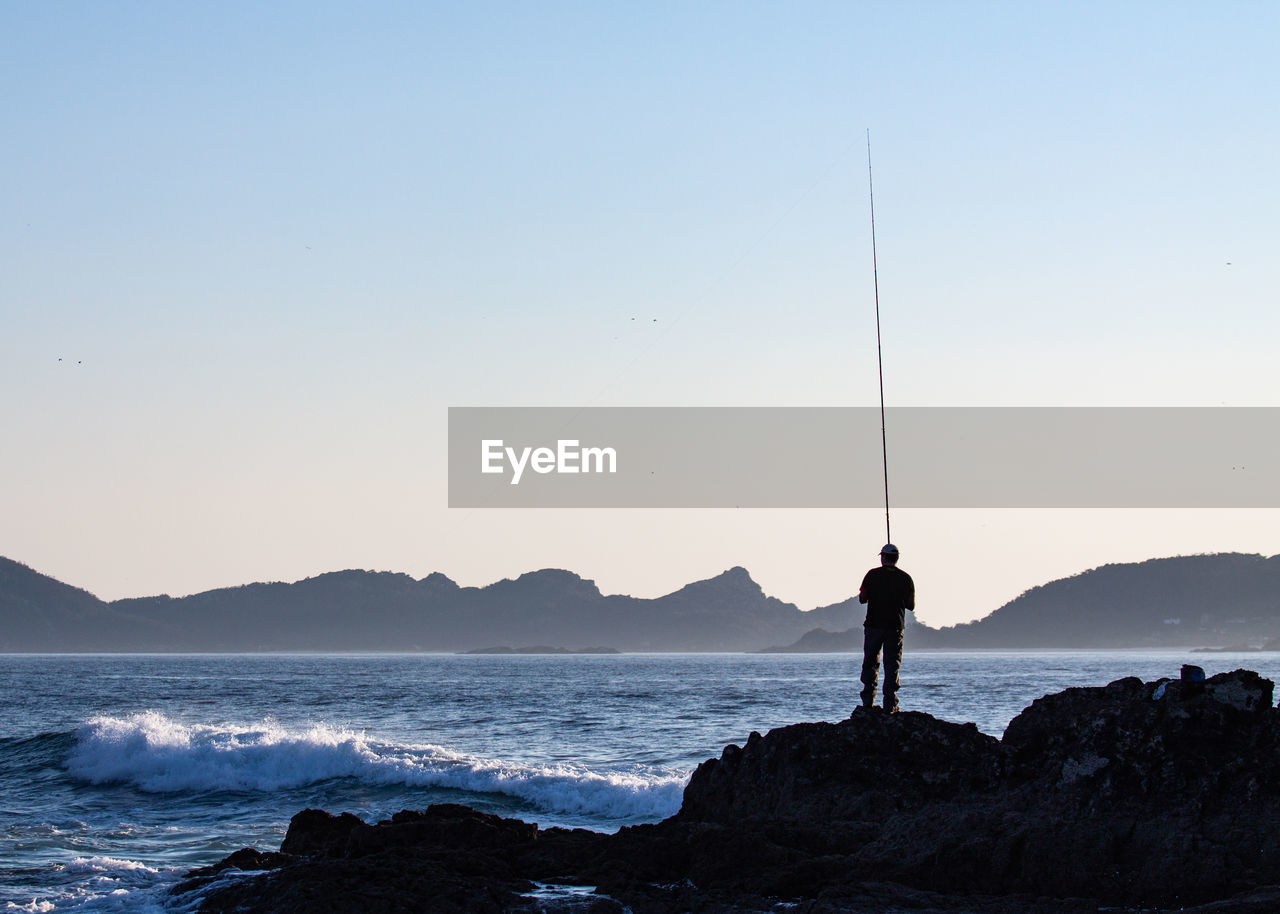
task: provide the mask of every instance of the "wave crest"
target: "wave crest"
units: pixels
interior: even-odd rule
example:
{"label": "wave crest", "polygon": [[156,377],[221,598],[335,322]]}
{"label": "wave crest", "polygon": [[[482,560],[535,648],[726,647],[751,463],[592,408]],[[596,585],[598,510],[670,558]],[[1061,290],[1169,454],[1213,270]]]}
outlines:
{"label": "wave crest", "polygon": [[264,792],[299,787],[339,778],[353,778],[367,784],[452,788],[511,796],[553,812],[606,816],[615,819],[664,817],[678,810],[687,773],[663,769],[594,770],[577,764],[529,765],[475,757],[437,746],[388,743],[369,738],[361,732],[319,724],[292,730],[268,720],[252,727],[179,723],[160,713],[148,710],[123,717],[97,716],[79,728],[65,766],[72,776],[94,784],[127,783],[149,792],[209,791]]}
{"label": "wave crest", "polygon": [[86,874],[129,872],[137,872],[149,874],[159,874],[159,870],[137,861],[105,856],[96,855],[88,857],[77,857],[65,865],[64,870],[69,873]]}

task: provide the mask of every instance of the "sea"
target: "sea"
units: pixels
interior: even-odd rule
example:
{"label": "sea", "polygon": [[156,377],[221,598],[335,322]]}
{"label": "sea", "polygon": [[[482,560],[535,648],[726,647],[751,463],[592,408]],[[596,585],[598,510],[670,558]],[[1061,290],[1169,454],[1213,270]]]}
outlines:
{"label": "sea", "polygon": [[[581,826],[610,833],[625,825],[658,821],[678,811],[684,786],[695,766],[752,733],[796,722],[845,719],[857,703],[859,658],[846,654],[425,655],[419,654],[0,655],[0,911],[187,911],[199,897],[169,895],[184,874],[245,846],[276,850],[293,815],[306,807],[353,812],[369,822],[444,801],[547,825]],[[1183,663],[1199,664],[1210,674],[1244,667],[1274,680],[1280,677],[1280,654],[1163,652],[908,652],[902,669],[901,705],[997,735],[1034,698],[1072,686],[1097,686],[1131,674],[1147,680],[1178,676]]]}

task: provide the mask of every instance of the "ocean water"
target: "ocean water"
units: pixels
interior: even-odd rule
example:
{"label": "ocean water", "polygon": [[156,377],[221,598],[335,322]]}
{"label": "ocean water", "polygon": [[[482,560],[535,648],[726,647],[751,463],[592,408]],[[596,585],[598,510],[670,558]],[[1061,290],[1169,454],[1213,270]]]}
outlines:
{"label": "ocean water", "polygon": [[[375,655],[0,655],[0,911],[177,911],[167,892],[185,873],[245,846],[276,849],[293,814],[308,806],[355,813],[369,820],[439,802],[456,802],[546,825],[575,825],[610,832],[625,824],[657,821],[677,811],[684,783],[697,764],[751,733],[799,721],[844,719],[858,701],[858,658],[848,655],[635,655],[548,656]],[[1212,673],[1243,667],[1280,679],[1280,655],[1170,652],[976,653],[908,654],[903,665],[901,704],[945,719],[971,722],[996,737],[1032,699],[1073,685],[1099,685],[1130,674],[1147,680],[1177,675],[1182,663],[1197,663]]]}

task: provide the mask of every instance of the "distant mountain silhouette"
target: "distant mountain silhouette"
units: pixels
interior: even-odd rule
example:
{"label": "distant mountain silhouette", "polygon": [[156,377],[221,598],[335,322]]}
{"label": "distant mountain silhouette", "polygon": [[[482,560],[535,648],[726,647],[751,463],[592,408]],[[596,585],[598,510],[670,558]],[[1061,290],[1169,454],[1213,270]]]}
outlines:
{"label": "distant mountain silhouette", "polygon": [[[565,570],[543,569],[481,587],[462,587],[438,572],[418,580],[404,574],[347,570],[290,583],[256,583],[177,598],[158,596],[106,602],[9,559],[0,558],[0,651],[464,651],[494,645],[606,646],[624,651],[749,651],[770,648],[792,651],[857,649],[863,612],[854,598],[806,612],[765,594],[744,568],[737,567],[655,599],[602,594],[593,582]],[[1262,644],[1280,638],[1280,556],[1220,554],[1157,559],[1135,564],[1109,565],[1033,588],[980,621],[938,630],[910,621],[906,645],[911,649],[1218,647]]]}
{"label": "distant mountain silhouette", "polygon": [[[939,629],[908,623],[906,649],[1082,649],[1274,646],[1280,642],[1280,557],[1228,553],[1154,559],[1139,563],[1111,564],[1032,588],[989,615],[975,622]],[[775,650],[794,652],[849,650],[861,643],[860,632],[847,630],[812,630],[797,641]]]}
{"label": "distant mountain silhouette", "polygon": [[257,583],[181,597],[157,596],[105,602],[11,560],[0,558],[0,651],[463,651],[496,644],[580,646],[605,646],[626,651],[742,651],[794,640],[813,626],[848,628],[853,614],[842,604],[806,612],[765,594],[744,568],[736,567],[653,600],[601,593],[594,583],[565,570],[543,569],[481,587],[461,587],[439,572],[418,580],[404,574],[350,570],[325,574],[293,583]]}
{"label": "distant mountain silhouette", "polygon": [[140,630],[138,621],[82,589],[75,588],[36,572],[22,564],[0,557],[0,651],[59,651],[130,650]]}
{"label": "distant mountain silhouette", "polygon": [[1227,553],[1154,559],[1139,563],[1107,565],[1033,588],[979,621],[942,629],[930,636],[946,647],[1019,648],[1048,647],[1071,648],[1222,647],[1262,642],[1280,636],[1280,557]]}

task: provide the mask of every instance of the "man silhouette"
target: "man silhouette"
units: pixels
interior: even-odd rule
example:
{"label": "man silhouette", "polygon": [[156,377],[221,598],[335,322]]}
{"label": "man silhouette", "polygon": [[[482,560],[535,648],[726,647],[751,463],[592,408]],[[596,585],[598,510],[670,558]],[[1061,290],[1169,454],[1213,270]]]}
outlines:
{"label": "man silhouette", "polygon": [[891,543],[885,545],[880,552],[881,565],[868,571],[861,584],[858,600],[868,606],[864,627],[864,654],[861,677],[864,688],[861,693],[862,708],[873,707],[881,654],[883,649],[885,670],[883,708],[891,714],[898,710],[896,694],[899,688],[899,670],[903,649],[903,637],[906,610],[915,610],[914,583],[910,575],[897,567],[899,549]]}

